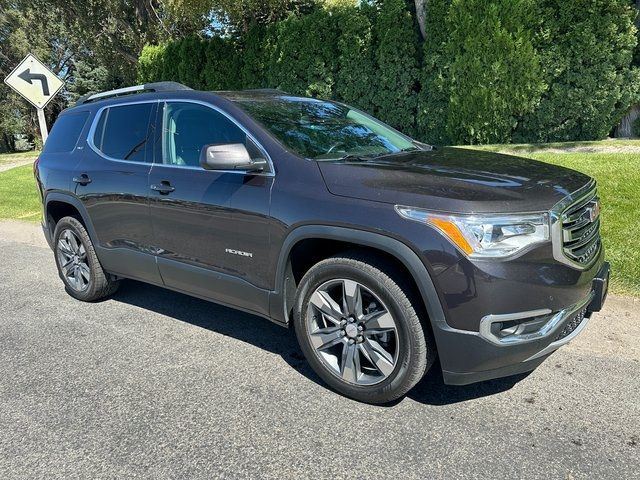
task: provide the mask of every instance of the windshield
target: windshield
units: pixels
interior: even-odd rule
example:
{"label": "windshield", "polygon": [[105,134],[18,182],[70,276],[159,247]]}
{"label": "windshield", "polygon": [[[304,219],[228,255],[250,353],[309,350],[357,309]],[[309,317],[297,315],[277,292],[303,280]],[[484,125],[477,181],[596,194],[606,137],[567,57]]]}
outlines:
{"label": "windshield", "polygon": [[328,101],[280,95],[274,96],[237,97],[233,99],[250,115],[256,119],[288,148],[305,157],[320,160],[338,159],[348,157],[378,156],[419,149],[411,139],[362,112],[347,106]]}

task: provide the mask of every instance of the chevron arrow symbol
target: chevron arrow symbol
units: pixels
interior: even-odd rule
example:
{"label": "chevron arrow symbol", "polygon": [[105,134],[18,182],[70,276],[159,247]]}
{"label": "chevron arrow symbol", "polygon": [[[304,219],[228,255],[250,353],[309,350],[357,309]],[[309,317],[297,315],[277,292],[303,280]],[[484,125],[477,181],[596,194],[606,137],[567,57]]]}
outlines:
{"label": "chevron arrow symbol", "polygon": [[34,73],[32,74],[30,71],[30,67],[26,69],[17,76],[31,85],[33,80],[36,80],[41,82],[42,91],[44,96],[49,96],[50,94],[48,82],[46,76],[42,74]]}

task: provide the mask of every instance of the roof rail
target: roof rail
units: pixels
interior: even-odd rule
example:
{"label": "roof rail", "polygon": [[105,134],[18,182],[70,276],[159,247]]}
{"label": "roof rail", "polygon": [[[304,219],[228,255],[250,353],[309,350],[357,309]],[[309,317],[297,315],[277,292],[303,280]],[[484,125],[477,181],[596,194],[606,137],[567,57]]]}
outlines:
{"label": "roof rail", "polygon": [[272,93],[277,93],[282,94],[289,95],[289,93],[285,91],[275,88],[255,88],[251,89],[245,89],[241,91],[249,92],[253,92]]}
{"label": "roof rail", "polygon": [[191,90],[191,88],[177,82],[166,81],[164,82],[160,82],[150,83],[128,87],[92,94],[89,94],[82,96],[77,100],[76,105],[82,105],[93,101],[125,95],[140,93],[147,91],[154,92],[185,90]]}

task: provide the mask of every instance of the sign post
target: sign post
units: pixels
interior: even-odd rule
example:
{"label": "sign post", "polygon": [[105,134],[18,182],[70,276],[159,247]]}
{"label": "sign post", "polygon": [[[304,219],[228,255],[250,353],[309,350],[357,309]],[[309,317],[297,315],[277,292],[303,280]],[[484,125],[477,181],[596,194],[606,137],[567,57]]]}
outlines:
{"label": "sign post", "polygon": [[44,112],[44,108],[55,95],[62,89],[65,83],[45,65],[32,54],[28,54],[5,79],[5,83],[36,107],[40,131],[43,143],[47,140],[48,132]]}
{"label": "sign post", "polygon": [[44,109],[40,108],[37,108],[37,115],[38,117],[39,127],[42,139],[43,144],[43,146],[46,141],[48,137],[48,129],[44,112]]}

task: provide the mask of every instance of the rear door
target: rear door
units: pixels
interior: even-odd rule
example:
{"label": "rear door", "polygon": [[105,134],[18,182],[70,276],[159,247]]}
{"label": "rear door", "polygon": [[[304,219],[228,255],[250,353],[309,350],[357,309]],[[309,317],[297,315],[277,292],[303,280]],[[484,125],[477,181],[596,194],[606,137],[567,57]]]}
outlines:
{"label": "rear door", "polygon": [[153,158],[153,125],[151,121],[157,108],[157,101],[148,101],[106,106],[98,110],[88,135],[88,146],[74,176],[76,194],[86,208],[96,233],[98,254],[106,270],[121,275],[154,283],[161,283],[154,256],[152,229],[148,209],[149,175]]}
{"label": "rear door", "polygon": [[155,163],[150,174],[150,209],[154,232],[154,243],[158,248],[158,266],[164,282],[169,287],[238,307],[267,314],[268,310],[267,265],[269,246],[269,213],[272,172],[253,174],[204,170],[199,164],[200,151],[206,144],[244,143],[254,159],[267,156],[242,128],[223,113],[209,105],[184,101],[169,101],[158,107],[157,124],[162,125]]}

